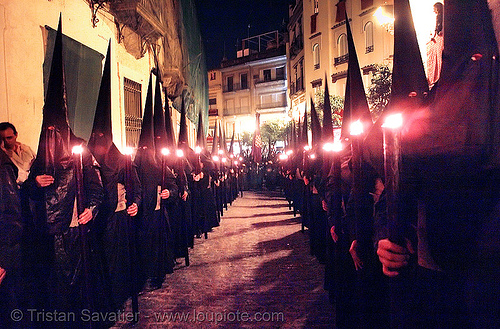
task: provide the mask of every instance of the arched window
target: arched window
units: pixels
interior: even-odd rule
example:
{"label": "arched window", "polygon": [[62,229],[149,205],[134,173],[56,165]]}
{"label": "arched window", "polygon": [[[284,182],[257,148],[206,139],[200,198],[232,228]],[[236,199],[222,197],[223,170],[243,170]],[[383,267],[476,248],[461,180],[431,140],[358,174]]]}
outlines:
{"label": "arched window", "polygon": [[314,69],[319,69],[320,67],[320,48],[318,43],[317,43],[313,45],[313,51],[314,65]]}
{"label": "arched window", "polygon": [[373,36],[373,22],[369,21],[364,25],[365,41],[365,53],[369,53],[374,51]]}
{"label": "arched window", "polygon": [[347,55],[348,51],[347,39],[347,35],[344,33],[340,35],[337,41],[338,52],[338,56],[341,57],[345,55]]}

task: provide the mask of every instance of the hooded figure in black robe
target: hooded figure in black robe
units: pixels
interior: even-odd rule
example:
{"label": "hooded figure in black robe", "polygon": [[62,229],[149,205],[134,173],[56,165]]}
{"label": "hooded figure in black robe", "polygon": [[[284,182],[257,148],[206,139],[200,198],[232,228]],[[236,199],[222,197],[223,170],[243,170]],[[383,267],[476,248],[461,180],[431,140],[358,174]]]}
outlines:
{"label": "hooded figure in black robe", "polygon": [[209,153],[206,149],[205,137],[203,129],[202,115],[200,110],[196,144],[199,151],[195,156],[194,160],[196,165],[195,166],[193,186],[193,204],[196,204],[193,208],[196,221],[199,225],[199,233],[206,233],[212,230],[213,227],[219,226],[219,223],[216,211],[216,206],[214,194],[212,190],[212,183],[215,167]]}
{"label": "hooded figure in black robe", "polygon": [[[399,202],[395,204],[396,216],[389,212],[393,202],[387,197],[387,211],[379,211],[378,254],[386,274],[401,282],[398,291],[399,303],[391,305],[393,313],[393,327],[492,328],[500,327],[500,276],[499,163],[500,109],[498,100],[499,90],[499,56],[493,28],[491,14],[486,0],[463,1],[451,0],[445,2],[443,29],[444,37],[443,64],[440,79],[430,92],[426,103],[403,113],[404,125],[401,133],[402,155]],[[395,40],[393,89],[399,96],[408,98],[408,91],[419,98],[419,89],[405,90],[412,82],[425,80],[410,73],[407,58],[399,57],[397,65],[398,48],[403,45]],[[380,142],[377,149],[371,147],[371,160],[376,163],[380,155]],[[400,4],[395,2],[395,12],[399,12]],[[408,39],[408,32],[398,36]],[[395,39],[399,32],[395,24]],[[397,74],[396,68],[407,75]]]}
{"label": "hooded figure in black robe", "polygon": [[[31,169],[28,182],[30,189],[30,197],[33,204],[35,225],[38,245],[33,252],[37,252],[40,271],[39,276],[41,305],[35,306],[70,314],[64,321],[44,323],[51,327],[59,325],[63,326],[80,327],[97,326],[101,324],[85,320],[82,316],[83,311],[92,312],[109,310],[109,297],[104,280],[104,271],[98,255],[98,246],[92,240],[92,232],[94,228],[94,220],[103,198],[103,189],[93,157],[86,147],[84,141],[73,134],[68,124],[62,53],[62,42],[61,21],[59,23],[43,113],[43,120],[37,156]],[[80,155],[82,160],[82,189],[77,192],[77,166]],[[82,147],[81,155],[71,153],[74,146]]]}
{"label": "hooded figure in black robe", "polygon": [[[150,76],[141,132],[137,153],[134,159],[142,188],[142,201],[140,209],[139,244],[139,252],[143,278],[149,279],[151,288],[160,288],[167,273],[173,273],[174,259],[169,216],[165,207],[167,203],[174,202],[178,194],[178,188],[175,182],[175,175],[165,162],[171,156],[162,155],[161,142],[163,136],[161,126],[165,132],[162,113],[158,113],[153,123],[152,77]],[[167,197],[163,200],[162,193]]]}
{"label": "hooded figure in black robe", "polygon": [[[171,223],[175,258],[184,258],[186,266],[189,266],[189,254],[188,247],[193,246],[192,211],[192,172],[193,168],[190,161],[193,157],[194,153],[188,146],[187,128],[185,106],[183,95],[181,95],[182,100],[181,107],[180,129],[176,153],[173,158],[171,166],[176,174],[176,183],[178,187],[178,196],[175,202],[170,203],[167,208],[171,217]],[[173,135],[173,128],[170,113],[165,113],[166,130],[171,132],[167,134],[167,143],[173,150],[175,147],[175,141]]]}
{"label": "hooded figure in black robe", "polygon": [[118,310],[122,308],[125,301],[131,296],[135,296],[140,287],[138,283],[135,222],[141,198],[141,188],[135,166],[132,166],[131,155],[123,156],[113,142],[111,115],[111,84],[110,61],[110,48],[109,46],[104,68],[91,137],[89,141],[89,148],[99,164],[100,176],[103,182],[105,194],[97,220],[102,229],[101,236],[113,299],[113,307]]}

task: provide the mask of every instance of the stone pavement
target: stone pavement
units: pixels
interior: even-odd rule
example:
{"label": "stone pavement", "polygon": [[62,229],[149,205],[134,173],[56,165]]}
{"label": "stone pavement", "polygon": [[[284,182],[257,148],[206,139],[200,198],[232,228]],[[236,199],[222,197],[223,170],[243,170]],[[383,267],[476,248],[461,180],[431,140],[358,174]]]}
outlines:
{"label": "stone pavement", "polygon": [[[285,199],[278,192],[244,192],[244,197],[236,199],[221,219],[221,225],[210,232],[207,239],[196,239],[194,249],[190,250],[190,266],[178,265],[173,274],[168,275],[161,289],[142,293],[139,297],[140,321],[133,328],[334,328],[334,308],[328,301],[328,295],[323,288],[324,269],[309,252],[308,234],[301,232],[300,217],[294,218]],[[115,328],[129,328],[133,326],[125,321],[116,323]],[[130,311],[130,302],[124,314]]]}

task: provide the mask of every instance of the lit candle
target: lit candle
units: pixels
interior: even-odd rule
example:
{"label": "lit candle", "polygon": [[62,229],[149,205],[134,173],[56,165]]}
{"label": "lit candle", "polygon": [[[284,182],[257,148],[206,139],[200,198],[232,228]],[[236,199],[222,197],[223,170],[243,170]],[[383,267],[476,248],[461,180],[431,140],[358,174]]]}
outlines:
{"label": "lit candle", "polygon": [[202,149],[200,146],[196,146],[195,149],[195,154],[197,154],[197,160],[195,166],[195,173],[196,175],[200,174],[201,170],[201,158],[200,156]]}
{"label": "lit candle", "polygon": [[387,117],[383,125],[382,124],[383,132],[384,166],[386,196],[387,204],[387,216],[389,231],[389,238],[394,242],[399,244],[403,243],[402,238],[402,230],[400,221],[398,219],[398,214],[400,179],[401,157],[401,128],[403,123],[402,114],[394,114]]}
{"label": "lit candle", "polygon": [[133,204],[132,196],[134,188],[133,184],[132,173],[132,159],[133,149],[129,147],[128,147],[124,149],[125,160],[125,164],[124,181],[126,194],[127,206],[129,206]]}
{"label": "lit candle", "polygon": [[165,187],[166,185],[166,158],[169,154],[170,156],[170,150],[166,148],[164,148],[161,150],[162,156],[161,168],[162,176],[161,183],[161,187],[162,191]]}
{"label": "lit candle", "polygon": [[82,214],[85,210],[84,201],[84,197],[83,174],[83,170],[82,157],[83,147],[80,145],[78,145],[73,147],[72,151],[74,159],[75,166],[74,167],[74,172],[76,180],[76,192],[77,212],[78,216]]}

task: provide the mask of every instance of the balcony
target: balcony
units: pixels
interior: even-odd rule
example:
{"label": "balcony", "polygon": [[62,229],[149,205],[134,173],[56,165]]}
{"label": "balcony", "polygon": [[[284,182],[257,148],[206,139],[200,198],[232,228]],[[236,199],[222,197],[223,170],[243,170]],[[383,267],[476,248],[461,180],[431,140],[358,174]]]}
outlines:
{"label": "balcony", "polygon": [[121,1],[110,1],[109,4],[111,12],[118,22],[129,27],[143,38],[150,40],[155,40],[167,34],[167,30],[162,13],[163,8],[161,6],[149,1],[141,0],[125,0]]}
{"label": "balcony", "polygon": [[228,108],[224,108],[223,113],[224,116],[240,115],[245,114],[250,114],[251,112],[250,107],[248,106],[242,106],[244,107]]}
{"label": "balcony", "polygon": [[282,108],[287,106],[287,102],[285,101],[279,101],[281,102],[277,102],[258,104],[256,106],[258,110],[264,110],[269,109]]}
{"label": "balcony", "polygon": [[349,54],[346,54],[339,57],[336,57],[334,60],[334,64],[335,66],[343,64],[348,62],[349,58]]}
{"label": "balcony", "polygon": [[244,84],[234,83],[231,85],[224,85],[223,87],[223,91],[224,93],[238,91],[243,90],[247,90],[249,89],[248,84]]}
{"label": "balcony", "polygon": [[304,36],[300,35],[296,37],[295,38],[290,45],[290,58],[293,59],[303,50],[304,45],[303,41],[303,37]]}
{"label": "balcony", "polygon": [[270,78],[258,79],[254,79],[254,83],[255,85],[270,82],[282,81],[286,80],[286,78],[284,74],[277,76],[274,79]]}

